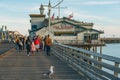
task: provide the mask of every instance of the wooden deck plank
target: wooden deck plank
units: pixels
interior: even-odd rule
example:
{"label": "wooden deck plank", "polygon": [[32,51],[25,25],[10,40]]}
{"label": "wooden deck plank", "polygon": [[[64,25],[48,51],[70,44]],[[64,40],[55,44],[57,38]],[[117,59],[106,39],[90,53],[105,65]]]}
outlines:
{"label": "wooden deck plank", "polygon": [[[19,53],[14,50],[12,50],[8,56],[4,57],[1,59],[0,60],[0,80],[47,80],[45,79],[52,80],[87,80],[87,78],[86,77],[79,74],[70,67],[65,63],[53,55],[49,56],[46,55],[44,51],[42,51],[38,53],[37,52],[35,56],[27,56],[26,51],[23,51]],[[49,79],[49,78],[42,75],[42,73],[48,70],[51,65],[54,65],[55,67],[55,71],[53,72],[55,72],[52,78],[53,79]]]}

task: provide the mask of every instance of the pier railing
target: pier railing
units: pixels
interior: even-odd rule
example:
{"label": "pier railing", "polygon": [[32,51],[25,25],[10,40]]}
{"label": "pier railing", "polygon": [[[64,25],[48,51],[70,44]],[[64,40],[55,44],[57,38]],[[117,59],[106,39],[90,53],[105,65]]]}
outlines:
{"label": "pier railing", "polygon": [[[52,54],[56,55],[59,58],[65,62],[69,65],[74,69],[77,71],[81,74],[83,74],[89,77],[93,80],[109,80],[107,79],[114,80],[120,80],[119,76],[120,72],[119,63],[120,65],[120,58],[116,58],[116,57],[106,55],[93,52],[79,48],[69,46],[58,43],[55,43],[52,48]],[[105,61],[109,61],[113,63],[115,64],[113,65],[108,62]],[[83,72],[81,73],[79,72]]]}
{"label": "pier railing", "polygon": [[85,41],[81,40],[58,40],[56,41],[62,44],[77,45],[85,45],[89,44],[96,45],[105,45],[105,44],[103,41],[99,40],[93,40],[90,42]]}

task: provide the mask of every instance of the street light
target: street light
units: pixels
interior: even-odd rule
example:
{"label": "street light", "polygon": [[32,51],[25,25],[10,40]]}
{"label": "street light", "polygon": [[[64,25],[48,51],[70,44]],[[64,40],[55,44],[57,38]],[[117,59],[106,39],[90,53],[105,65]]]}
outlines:
{"label": "street light", "polygon": [[39,7],[40,13],[42,16],[44,12],[44,8],[42,4],[41,3],[40,9]]}
{"label": "street light", "polygon": [[50,33],[50,20],[51,8],[50,0],[49,0],[49,4],[47,5],[42,5],[41,3],[40,9],[39,7],[40,13],[42,16],[44,12],[44,7],[48,7],[48,21],[49,19],[48,24],[48,33]]}
{"label": "street light", "polygon": [[49,34],[50,32],[50,21],[51,9],[51,5],[49,0],[48,9],[48,13],[49,19],[48,28]]}
{"label": "street light", "polygon": [[6,40],[8,35],[7,34],[7,26],[2,25],[2,40]]}
{"label": "street light", "polygon": [[4,30],[4,25],[2,25],[2,40],[4,40],[4,33],[3,28]]}
{"label": "street light", "polygon": [[[53,31],[50,31],[50,27],[51,21],[50,17],[51,13],[51,8],[55,8],[57,6],[62,2],[64,1],[62,0],[54,6],[51,6],[50,0],[49,0],[49,4],[47,5],[43,5],[40,7],[48,7],[48,21],[49,19],[48,24],[48,31],[49,35],[50,33],[54,35],[53,36],[55,35],[51,32]],[[44,10],[42,8],[39,10]]]}

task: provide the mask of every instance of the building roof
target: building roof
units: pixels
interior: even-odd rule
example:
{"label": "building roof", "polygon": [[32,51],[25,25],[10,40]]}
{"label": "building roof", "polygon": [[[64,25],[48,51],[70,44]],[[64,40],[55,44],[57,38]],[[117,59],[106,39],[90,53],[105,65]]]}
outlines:
{"label": "building roof", "polygon": [[65,21],[65,20],[69,20],[70,21],[75,23],[73,24],[76,24],[84,26],[93,26],[95,24],[86,22],[81,21],[77,21],[73,19],[70,19],[66,17],[61,18]]}
{"label": "building roof", "polygon": [[104,31],[93,29],[86,29],[79,32],[81,32],[88,31],[86,30],[92,31],[99,32],[97,33],[103,34],[104,32]]}
{"label": "building roof", "polygon": [[[57,19],[57,18],[53,21],[51,21],[51,25],[54,25],[60,23],[67,23],[74,26],[78,28],[82,28],[82,31],[77,31],[77,33],[80,32],[82,32],[86,30],[90,30],[95,31],[102,34],[103,33],[105,32],[94,29],[89,28],[91,29],[89,29],[82,26],[93,26],[95,24],[92,23],[82,22],[71,19],[64,17],[63,18]],[[43,28],[48,26],[48,19],[45,19],[42,23],[44,24],[42,25],[38,28],[38,29],[30,31],[31,32],[37,31]]]}
{"label": "building roof", "polygon": [[83,27],[77,24],[76,24],[66,21],[62,20],[64,21],[59,21],[55,23],[52,23],[52,25],[54,25],[60,23],[67,23],[74,26],[85,29],[87,29]]}
{"label": "building roof", "polygon": [[31,14],[28,16],[33,17],[45,17],[45,15],[37,14]]}

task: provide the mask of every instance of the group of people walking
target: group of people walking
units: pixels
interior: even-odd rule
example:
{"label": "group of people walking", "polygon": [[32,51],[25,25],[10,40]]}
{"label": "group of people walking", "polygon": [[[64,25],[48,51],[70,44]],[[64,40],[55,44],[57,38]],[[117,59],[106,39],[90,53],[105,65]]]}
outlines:
{"label": "group of people walking", "polygon": [[35,55],[35,53],[40,51],[43,50],[45,51],[48,56],[50,56],[50,47],[52,44],[52,38],[51,40],[50,35],[45,36],[44,38],[38,35],[39,36],[34,36],[32,39],[29,35],[25,40],[25,38],[17,37],[16,38],[14,42],[15,42],[16,48],[17,51],[20,52],[25,49],[23,48],[26,46],[27,55],[30,56],[31,55]]}
{"label": "group of people walking", "polygon": [[23,37],[19,37],[17,35],[13,41],[15,43],[15,47],[18,52],[22,51],[23,49],[24,51],[25,43],[24,45],[25,41],[25,38]]}

